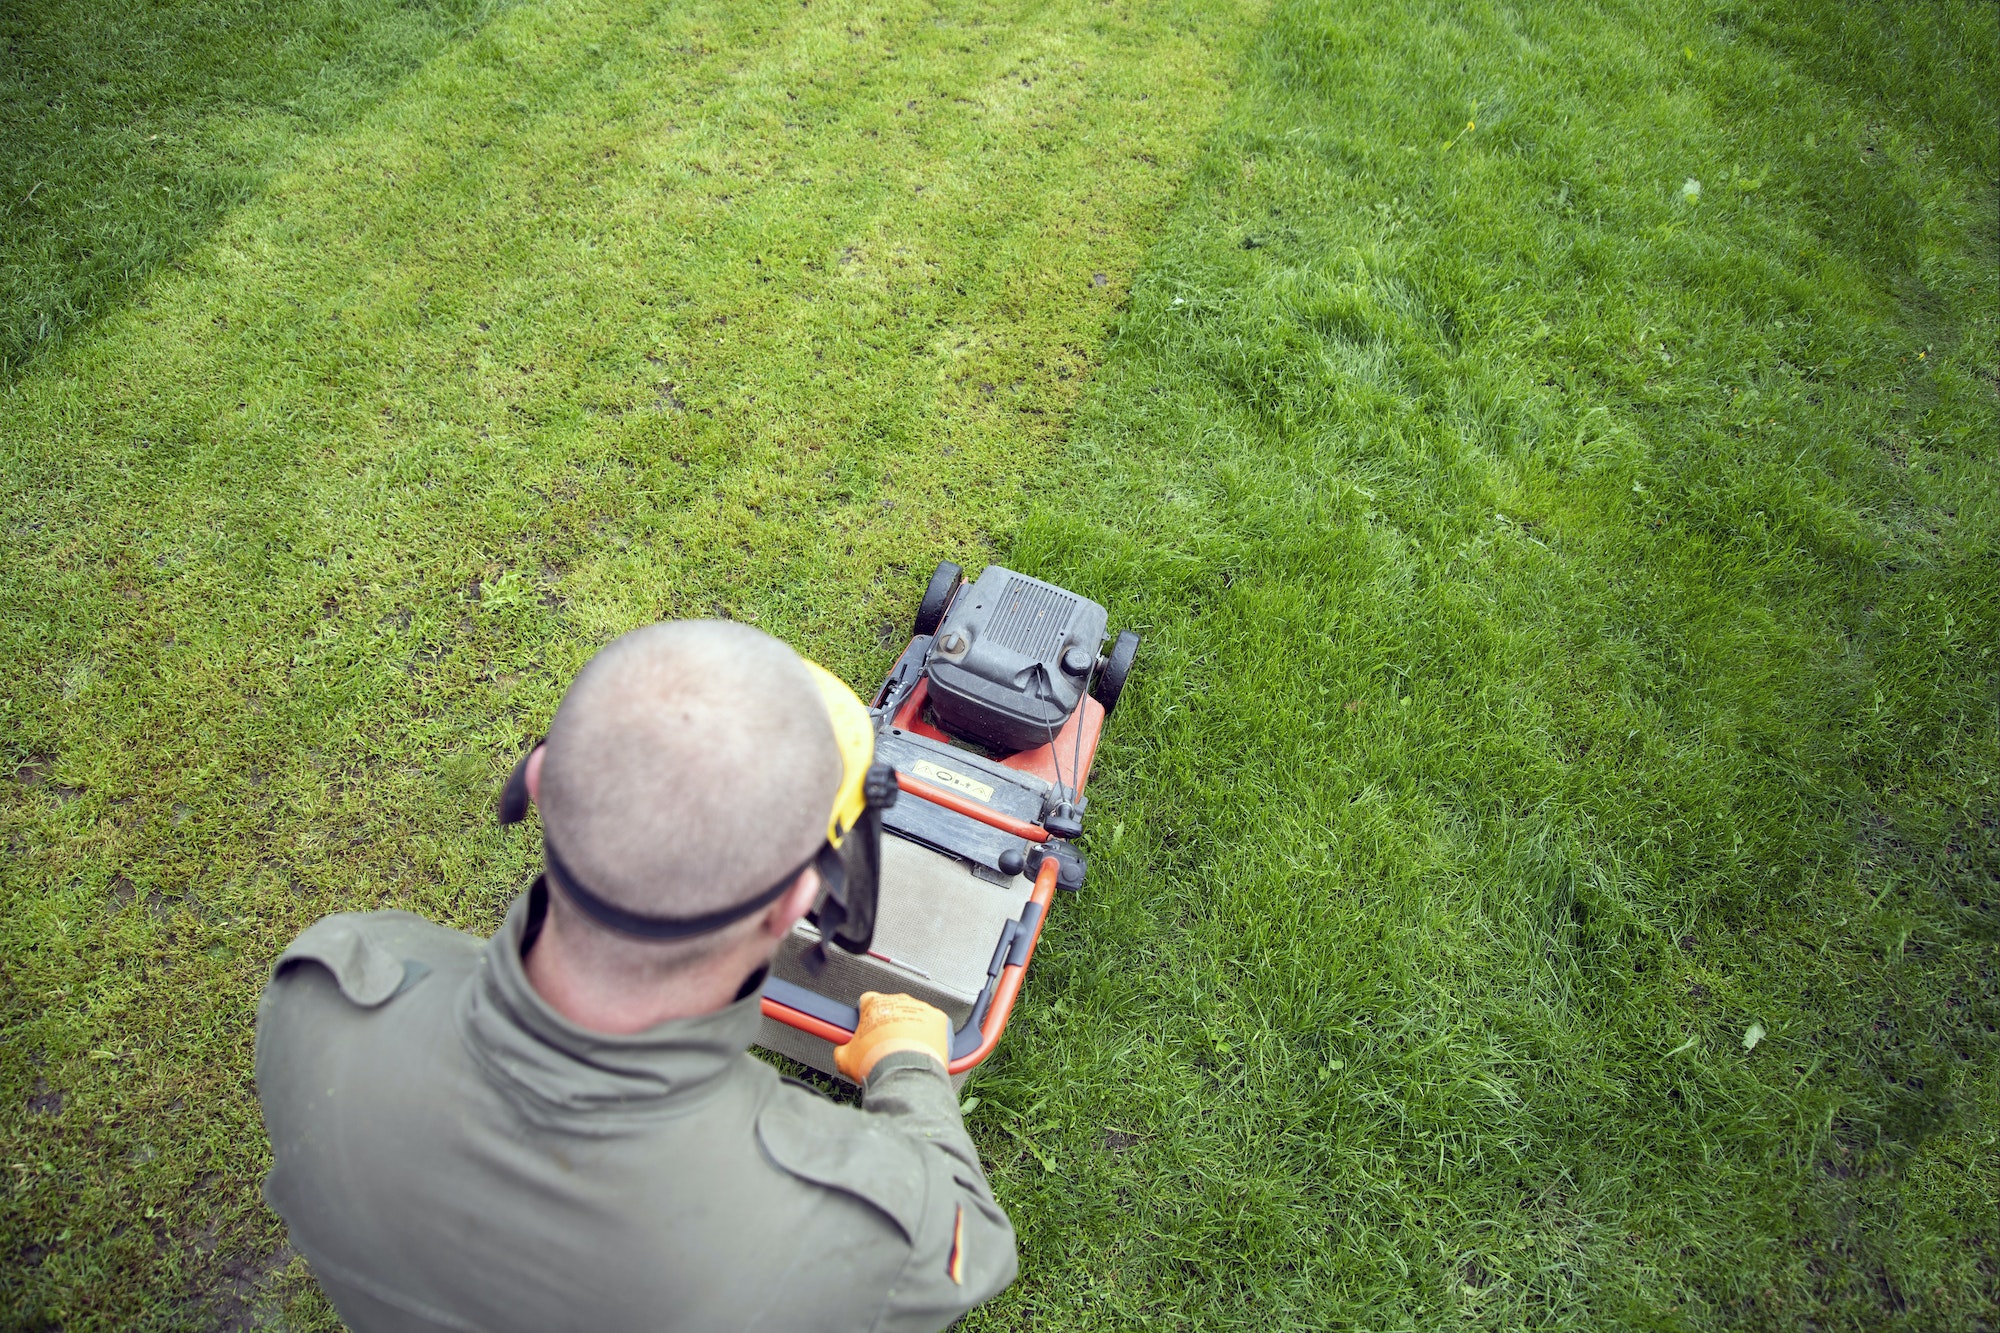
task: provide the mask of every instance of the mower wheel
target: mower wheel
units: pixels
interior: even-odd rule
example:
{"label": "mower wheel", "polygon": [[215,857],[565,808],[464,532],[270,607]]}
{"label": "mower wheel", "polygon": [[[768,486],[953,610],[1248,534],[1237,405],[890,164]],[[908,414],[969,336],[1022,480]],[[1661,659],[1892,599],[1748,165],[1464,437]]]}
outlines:
{"label": "mower wheel", "polygon": [[963,575],[962,567],[954,563],[945,561],[939,563],[929,582],[915,618],[914,633],[919,636],[935,634]]}
{"label": "mower wheel", "polygon": [[1124,686],[1140,643],[1140,635],[1128,630],[1119,633],[1110,652],[1100,670],[1092,690],[1093,697],[1100,703],[1108,716],[1114,710]]}

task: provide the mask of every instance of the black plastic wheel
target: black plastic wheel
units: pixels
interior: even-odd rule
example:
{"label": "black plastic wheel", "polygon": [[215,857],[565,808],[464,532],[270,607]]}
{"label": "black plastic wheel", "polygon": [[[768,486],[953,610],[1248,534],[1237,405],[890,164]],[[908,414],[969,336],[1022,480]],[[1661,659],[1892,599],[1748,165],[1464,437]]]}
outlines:
{"label": "black plastic wheel", "polygon": [[1114,710],[1124,686],[1140,643],[1140,635],[1128,630],[1119,633],[1092,688],[1092,695],[1103,707],[1107,715]]}
{"label": "black plastic wheel", "polygon": [[939,563],[928,584],[914,622],[914,633],[919,636],[934,634],[942,621],[963,574],[962,568],[954,563],[946,561]]}

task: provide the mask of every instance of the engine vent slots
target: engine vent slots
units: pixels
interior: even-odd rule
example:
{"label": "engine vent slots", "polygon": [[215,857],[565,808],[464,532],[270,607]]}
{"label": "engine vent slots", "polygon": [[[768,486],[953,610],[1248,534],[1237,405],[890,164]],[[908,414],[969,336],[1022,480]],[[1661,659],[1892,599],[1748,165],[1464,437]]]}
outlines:
{"label": "engine vent slots", "polygon": [[989,625],[988,634],[1000,645],[1027,656],[1038,657],[1045,652],[1052,636],[1060,636],[1067,630],[1077,599],[1040,582],[1014,577],[1005,586],[997,616]]}

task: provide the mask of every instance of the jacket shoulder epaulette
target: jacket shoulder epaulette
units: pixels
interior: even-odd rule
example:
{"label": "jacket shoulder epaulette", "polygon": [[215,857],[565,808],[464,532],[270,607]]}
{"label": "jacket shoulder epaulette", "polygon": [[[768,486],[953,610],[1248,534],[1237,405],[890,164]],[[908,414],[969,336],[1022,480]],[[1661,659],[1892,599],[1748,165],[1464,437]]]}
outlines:
{"label": "jacket shoulder epaulette", "polygon": [[272,977],[275,982],[300,965],[316,964],[330,973],[345,1001],[362,1008],[375,1008],[410,990],[434,969],[422,955],[436,951],[440,941],[432,937],[467,938],[406,912],[384,911],[368,913],[340,913],[323,918],[298,936],[273,964]]}

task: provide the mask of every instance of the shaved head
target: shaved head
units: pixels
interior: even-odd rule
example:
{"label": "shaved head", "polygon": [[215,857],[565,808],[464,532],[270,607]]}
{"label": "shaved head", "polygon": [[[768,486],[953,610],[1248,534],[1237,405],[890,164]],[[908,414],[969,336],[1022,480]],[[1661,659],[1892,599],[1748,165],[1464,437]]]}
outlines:
{"label": "shaved head", "polygon": [[761,631],[729,621],[683,621],[651,625],[623,635],[592,658],[567,691],[548,732],[537,799],[545,835],[574,876],[597,896],[632,912],[653,916],[693,916],[746,902],[799,870],[820,846],[844,770],[822,697],[807,667],[791,648]]}

